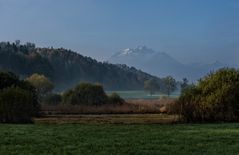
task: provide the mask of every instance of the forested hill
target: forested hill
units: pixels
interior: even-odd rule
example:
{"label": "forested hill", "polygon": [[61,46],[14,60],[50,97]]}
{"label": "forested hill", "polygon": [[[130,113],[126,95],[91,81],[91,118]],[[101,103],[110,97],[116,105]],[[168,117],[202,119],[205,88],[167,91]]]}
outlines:
{"label": "forested hill", "polygon": [[143,89],[144,81],[148,79],[155,79],[160,81],[160,79],[143,72],[132,67],[129,67],[125,65],[115,65],[107,63],[98,62],[92,58],[83,56],[73,51],[61,48],[60,49],[48,48],[36,48],[34,43],[28,43],[21,45],[19,41],[14,42],[16,43],[2,42],[0,44],[0,69],[3,70],[11,71],[17,74],[22,78],[24,78],[34,73],[43,74],[48,77],[54,82],[57,91],[59,91],[70,88],[81,81],[85,81],[90,82],[99,83],[103,85],[105,89],[112,90],[132,90]]}

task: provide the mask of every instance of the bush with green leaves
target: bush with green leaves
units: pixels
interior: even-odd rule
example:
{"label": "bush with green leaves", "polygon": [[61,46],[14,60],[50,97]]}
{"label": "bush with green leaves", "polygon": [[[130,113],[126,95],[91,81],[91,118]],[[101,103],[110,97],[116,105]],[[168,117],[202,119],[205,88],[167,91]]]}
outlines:
{"label": "bush with green leaves", "polygon": [[32,100],[33,97],[31,93],[28,91],[18,87],[16,87],[12,86],[14,87],[9,87],[4,89],[0,91],[0,122],[5,123],[24,123],[31,122],[31,119],[34,115],[35,117],[36,109],[34,104],[34,100]]}
{"label": "bush with green leaves", "polygon": [[98,105],[107,103],[108,99],[108,98],[101,85],[97,84],[85,83],[81,83],[74,88],[70,90],[65,92],[63,96],[64,103],[75,104],[95,105]]}
{"label": "bush with green leaves", "polygon": [[15,86],[20,84],[20,82],[17,76],[14,74],[10,72],[2,72],[4,71],[0,72],[0,90],[8,87],[13,85]]}
{"label": "bush with green leaves", "polygon": [[35,89],[31,84],[25,81],[21,81],[17,76],[12,73],[6,72],[0,72],[0,122],[3,123],[21,123],[30,122],[32,117],[37,115],[39,108],[38,100],[37,97]]}
{"label": "bush with green leaves", "polygon": [[43,104],[52,105],[57,105],[61,103],[62,101],[62,96],[59,94],[50,93],[50,94],[45,95],[43,98],[41,103]]}
{"label": "bush with green leaves", "polygon": [[239,71],[235,69],[231,68],[223,68],[202,78],[196,86],[192,86],[184,90],[178,101],[180,105],[180,112],[182,116],[185,120],[189,122],[198,121],[202,122],[207,121],[234,121],[239,120]]}
{"label": "bush with green leaves", "polygon": [[63,103],[67,104],[80,105],[80,104],[87,105],[94,105],[111,104],[120,104],[124,102],[124,100],[117,94],[113,93],[112,95],[108,96],[106,94],[102,86],[98,84],[85,83],[81,83],[74,88],[65,92],[63,95]]}
{"label": "bush with green leaves", "polygon": [[109,103],[112,104],[121,104],[125,103],[125,100],[120,97],[117,93],[111,93],[113,94],[109,95]]}
{"label": "bush with green leaves", "polygon": [[25,80],[27,81],[33,86],[35,87],[37,93],[39,98],[41,99],[42,98],[46,95],[50,93],[51,93],[52,89],[53,91],[54,85],[46,76],[35,73],[33,74]]}

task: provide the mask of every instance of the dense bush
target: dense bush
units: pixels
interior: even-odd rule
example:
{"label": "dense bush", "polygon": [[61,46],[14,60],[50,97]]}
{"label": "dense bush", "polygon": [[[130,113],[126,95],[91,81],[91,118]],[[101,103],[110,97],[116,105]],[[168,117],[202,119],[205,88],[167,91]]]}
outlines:
{"label": "dense bush", "polygon": [[116,104],[121,104],[125,103],[124,99],[123,99],[116,93],[111,93],[113,94],[109,95],[109,103]]}
{"label": "dense bush", "polygon": [[96,84],[85,83],[81,83],[74,88],[64,93],[63,97],[64,101],[64,103],[75,104],[79,104],[94,105],[98,105],[107,103],[108,99],[108,98],[101,85]]}
{"label": "dense bush", "polygon": [[48,95],[44,96],[42,100],[42,104],[53,105],[57,105],[61,103],[62,101],[62,96],[60,94],[56,94],[50,93],[52,94],[46,94]]}
{"label": "dense bush", "polygon": [[5,89],[0,91],[0,122],[5,123],[5,122],[9,123],[9,122],[13,123],[17,123],[21,122],[22,123],[31,122],[31,117],[35,115],[36,110],[34,104],[34,100],[31,99],[33,98],[32,94],[25,90],[21,88],[17,87],[9,87]]}
{"label": "dense bush", "polygon": [[0,72],[0,90],[6,88],[10,86],[15,85],[15,86],[20,84],[20,82],[17,76],[14,74],[10,72]]}
{"label": "dense bush", "polygon": [[71,104],[75,105],[75,104],[94,105],[98,105],[110,103],[111,104],[117,103],[116,104],[125,102],[124,101],[121,97],[114,93],[109,98],[104,91],[102,86],[97,84],[83,83],[81,83],[74,88],[65,92],[63,95],[63,102],[67,104]]}
{"label": "dense bush", "polygon": [[14,123],[30,122],[32,117],[36,115],[39,109],[39,105],[37,100],[37,96],[35,90],[35,88],[29,83],[28,82],[19,80],[18,77],[13,74],[14,73],[1,72],[0,75],[0,122],[9,123],[13,122]]}
{"label": "dense bush", "polygon": [[180,107],[180,112],[184,119],[189,122],[196,121],[234,121],[239,119],[239,71],[234,69],[227,68],[223,68],[214,73],[209,74],[199,81],[199,82],[196,86],[192,86],[184,90],[178,101]]}
{"label": "dense bush", "polygon": [[54,86],[54,85],[48,78],[43,75],[42,75],[35,73],[33,74],[25,80],[27,81],[33,86],[34,86],[37,92],[39,98],[41,98],[48,94],[53,90]]}

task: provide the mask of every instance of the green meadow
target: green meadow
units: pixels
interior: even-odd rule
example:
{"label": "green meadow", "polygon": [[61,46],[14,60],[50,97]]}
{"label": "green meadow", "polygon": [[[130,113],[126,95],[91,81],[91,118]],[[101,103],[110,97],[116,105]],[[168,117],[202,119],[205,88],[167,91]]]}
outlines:
{"label": "green meadow", "polygon": [[188,154],[200,155],[205,154],[239,154],[239,124],[228,123],[224,124],[175,124],[161,125],[157,124],[145,125],[106,124],[42,124],[37,124],[22,125],[2,124],[0,126],[0,154],[3,155],[20,154],[24,155],[31,154],[80,154],[99,154],[103,155],[112,154],[181,154],[183,155]]}

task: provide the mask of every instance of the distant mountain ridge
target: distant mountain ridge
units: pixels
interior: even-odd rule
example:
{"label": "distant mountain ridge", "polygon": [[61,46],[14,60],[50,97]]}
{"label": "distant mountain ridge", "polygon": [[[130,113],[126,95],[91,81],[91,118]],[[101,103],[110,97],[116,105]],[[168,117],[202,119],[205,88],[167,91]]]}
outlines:
{"label": "distant mountain ridge", "polygon": [[34,44],[30,43],[23,45],[18,43],[0,42],[0,69],[14,72],[24,78],[34,73],[44,74],[51,79],[54,83],[57,91],[61,91],[72,87],[82,81],[92,82],[95,83],[99,83],[103,85],[105,89],[110,90],[142,90],[144,85],[144,81],[150,79],[154,79],[160,82],[160,79],[155,76],[153,76],[142,71],[138,70],[133,67],[129,67],[125,65],[116,65],[108,63],[99,62],[89,57],[83,56],[75,52],[61,48],[57,49],[51,48],[36,48]]}
{"label": "distant mountain ridge", "polygon": [[157,52],[152,49],[145,46],[139,46],[135,48],[128,48],[118,52],[109,58],[109,62],[117,64],[124,64],[135,67],[151,74],[154,75],[162,77],[170,75],[174,77],[179,80],[180,80],[185,77],[192,81],[194,81],[198,80],[198,79],[211,71],[215,70],[222,67],[225,67],[226,65],[219,62],[218,61],[214,63],[210,64],[184,64],[180,62],[168,54],[163,52]]}

